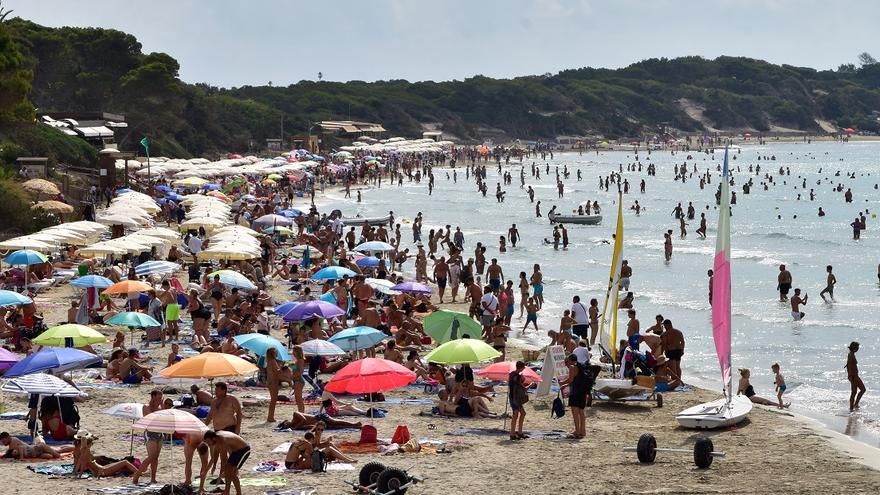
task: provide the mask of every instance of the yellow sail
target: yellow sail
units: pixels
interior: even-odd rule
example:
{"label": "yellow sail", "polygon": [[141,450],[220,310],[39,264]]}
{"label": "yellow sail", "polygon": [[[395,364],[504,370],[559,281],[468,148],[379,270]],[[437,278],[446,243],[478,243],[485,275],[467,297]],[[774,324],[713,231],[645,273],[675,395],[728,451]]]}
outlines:
{"label": "yellow sail", "polygon": [[[622,257],[624,234],[622,201],[622,193],[619,193],[618,204],[618,212],[616,228],[614,236],[614,245],[608,287],[600,321],[601,331],[601,342],[616,361],[617,358],[617,318],[618,290],[622,261]],[[609,333],[605,332],[606,323],[609,301],[612,301],[612,325]]]}

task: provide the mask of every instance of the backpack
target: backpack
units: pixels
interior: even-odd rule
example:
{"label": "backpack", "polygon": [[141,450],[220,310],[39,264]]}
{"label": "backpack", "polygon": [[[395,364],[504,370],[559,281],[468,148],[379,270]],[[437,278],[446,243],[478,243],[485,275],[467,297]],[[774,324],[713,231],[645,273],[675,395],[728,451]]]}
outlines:
{"label": "backpack", "polygon": [[315,473],[320,472],[327,472],[328,459],[322,450],[318,449],[314,449],[311,455],[311,471]]}
{"label": "backpack", "polygon": [[558,392],[557,398],[554,399],[552,404],[551,411],[551,419],[556,418],[562,418],[565,414],[565,405],[561,397],[561,392]]}

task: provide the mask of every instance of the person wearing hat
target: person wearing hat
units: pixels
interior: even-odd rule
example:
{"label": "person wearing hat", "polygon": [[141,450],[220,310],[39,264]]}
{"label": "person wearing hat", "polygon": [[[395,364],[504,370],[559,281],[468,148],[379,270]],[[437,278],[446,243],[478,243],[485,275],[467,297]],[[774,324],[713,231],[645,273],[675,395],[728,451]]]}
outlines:
{"label": "person wearing hat", "polygon": [[132,463],[125,459],[102,465],[97,462],[91,450],[91,446],[97,438],[86,430],[80,430],[74,437],[74,463],[73,474],[76,476],[83,473],[90,472],[97,477],[107,477],[116,475],[120,473],[133,474],[138,470]]}
{"label": "person wearing hat", "polygon": [[849,401],[849,406],[851,412],[859,408],[859,403],[866,390],[865,386],[859,375],[858,364],[855,354],[860,349],[860,344],[854,341],[850,343],[848,356],[846,366],[848,380],[851,385],[851,393]]}

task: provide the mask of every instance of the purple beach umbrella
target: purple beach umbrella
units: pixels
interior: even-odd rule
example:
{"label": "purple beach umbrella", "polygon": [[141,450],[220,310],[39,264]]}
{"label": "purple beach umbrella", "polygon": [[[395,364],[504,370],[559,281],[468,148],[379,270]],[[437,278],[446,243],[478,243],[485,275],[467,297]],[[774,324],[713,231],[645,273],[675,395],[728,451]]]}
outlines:
{"label": "purple beach umbrella", "polygon": [[423,284],[415,282],[404,282],[395,285],[390,289],[406,293],[429,294],[433,294],[433,290],[429,287]]}
{"label": "purple beach umbrella", "polygon": [[311,319],[317,317],[326,319],[346,315],[344,311],[336,305],[323,301],[317,300],[300,303],[283,316],[283,321],[302,321]]}

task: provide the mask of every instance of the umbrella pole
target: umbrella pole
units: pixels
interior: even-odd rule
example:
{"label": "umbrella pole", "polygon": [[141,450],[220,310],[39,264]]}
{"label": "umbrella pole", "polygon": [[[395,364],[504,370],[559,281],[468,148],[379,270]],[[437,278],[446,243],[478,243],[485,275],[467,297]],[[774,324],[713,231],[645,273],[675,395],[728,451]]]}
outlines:
{"label": "umbrella pole", "polygon": [[134,439],[133,432],[133,426],[136,420],[132,418],[132,426],[130,430],[130,454],[128,455],[132,456],[133,454],[133,437]]}

